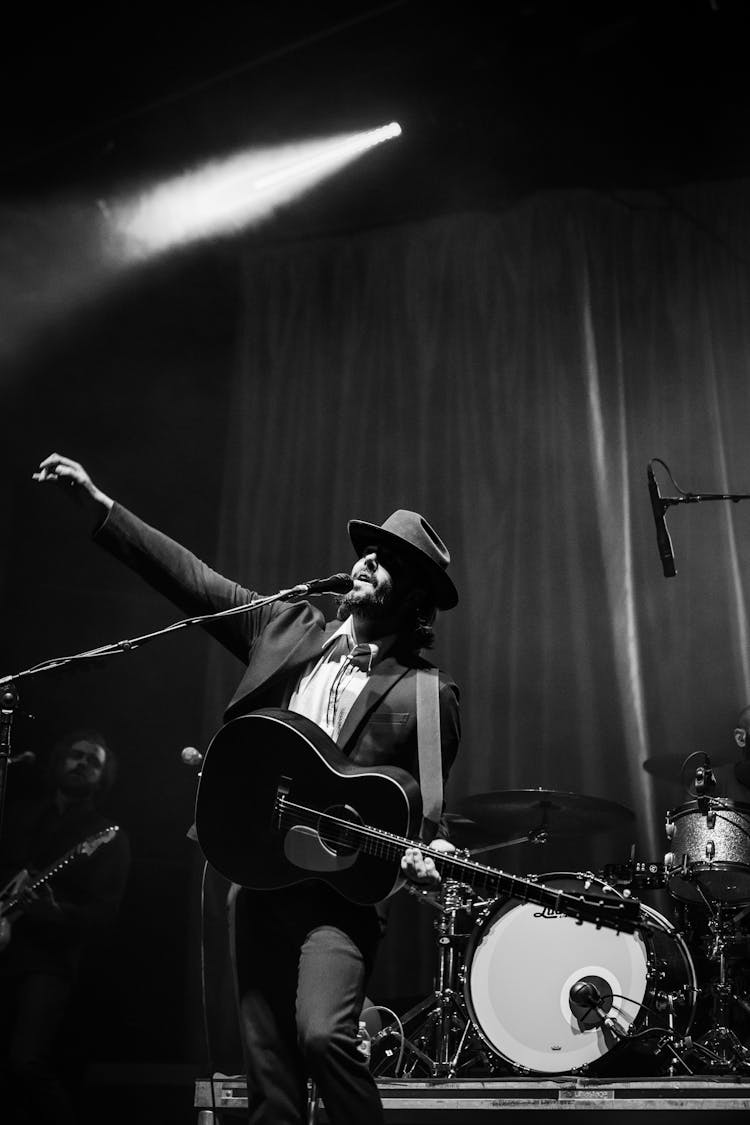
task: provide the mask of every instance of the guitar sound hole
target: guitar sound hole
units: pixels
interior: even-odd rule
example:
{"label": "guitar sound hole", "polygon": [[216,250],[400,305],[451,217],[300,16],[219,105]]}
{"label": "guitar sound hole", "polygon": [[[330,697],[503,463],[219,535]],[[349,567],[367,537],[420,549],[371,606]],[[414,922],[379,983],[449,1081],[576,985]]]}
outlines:
{"label": "guitar sound hole", "polygon": [[[355,853],[358,849],[360,838],[355,830],[361,827],[363,823],[358,813],[351,806],[338,805],[327,808],[320,816],[318,822],[318,833],[321,840],[332,853],[338,856],[349,856]],[[352,824],[352,831],[347,827]]]}

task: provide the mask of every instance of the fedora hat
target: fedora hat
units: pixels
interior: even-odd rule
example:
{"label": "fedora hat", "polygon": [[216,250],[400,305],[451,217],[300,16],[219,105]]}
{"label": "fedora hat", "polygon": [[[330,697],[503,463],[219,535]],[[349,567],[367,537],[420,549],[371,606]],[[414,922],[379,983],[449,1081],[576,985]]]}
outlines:
{"label": "fedora hat", "polygon": [[428,522],[419,513],[400,509],[391,514],[380,526],[365,521],[353,520],[348,521],[348,533],[355,549],[361,556],[369,546],[384,544],[417,569],[425,581],[438,609],[450,609],[458,604],[458,594],[454,584],[446,573],[450,560],[450,554],[446,546]]}

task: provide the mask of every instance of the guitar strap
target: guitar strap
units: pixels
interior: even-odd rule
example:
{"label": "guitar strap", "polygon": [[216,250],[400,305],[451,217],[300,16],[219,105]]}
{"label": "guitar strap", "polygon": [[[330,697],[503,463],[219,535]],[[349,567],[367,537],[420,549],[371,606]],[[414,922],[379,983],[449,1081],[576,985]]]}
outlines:
{"label": "guitar strap", "polygon": [[439,705],[439,672],[437,668],[418,669],[416,680],[416,711],[420,784],[423,806],[423,816],[420,836],[427,843],[431,842],[437,832],[442,812],[443,800],[442,762]]}

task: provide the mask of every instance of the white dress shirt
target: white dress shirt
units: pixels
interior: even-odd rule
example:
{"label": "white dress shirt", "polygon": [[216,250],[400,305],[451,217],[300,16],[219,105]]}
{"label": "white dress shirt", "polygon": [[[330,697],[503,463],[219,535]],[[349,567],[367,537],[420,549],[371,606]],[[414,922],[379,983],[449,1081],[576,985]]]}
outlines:
{"label": "white dress shirt", "polygon": [[289,703],[289,710],[306,716],[318,724],[332,739],[336,739],[354,703],[366,684],[370,673],[394,642],[395,634],[383,637],[372,643],[357,643],[354,635],[352,618],[350,617],[323,643],[320,658],[312,661],[303,671]]}

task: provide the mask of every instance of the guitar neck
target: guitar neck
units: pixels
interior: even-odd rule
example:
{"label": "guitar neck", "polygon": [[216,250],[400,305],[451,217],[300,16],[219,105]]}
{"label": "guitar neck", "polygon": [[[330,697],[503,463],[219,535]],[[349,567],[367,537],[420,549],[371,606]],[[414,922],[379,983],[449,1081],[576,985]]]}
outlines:
{"label": "guitar neck", "polygon": [[[518,877],[455,854],[430,851],[430,856],[442,877],[451,879],[466,885],[479,894],[495,897],[499,894],[547,906],[565,892],[553,891],[528,878]],[[415,841],[363,827],[362,832],[367,841],[364,845],[365,850],[394,861],[398,860],[406,848],[415,847]]]}
{"label": "guitar neck", "polygon": [[0,917],[9,913],[21,903],[23,898],[43,885],[63,869],[75,856],[77,849],[73,849],[54,864],[47,868],[30,883],[25,884],[21,892],[8,899],[0,901]]}
{"label": "guitar neck", "polygon": [[8,898],[0,898],[0,918],[8,914],[13,910],[19,907],[23,908],[23,900],[30,893],[42,886],[64,869],[69,863],[81,856],[92,854],[97,848],[111,841],[118,832],[118,826],[114,825],[80,842],[72,847],[63,855],[37,875],[32,882],[24,884],[19,892]]}
{"label": "guitar neck", "polygon": [[[550,888],[531,879],[512,875],[456,854],[430,851],[430,855],[441,875],[466,885],[483,895],[495,897],[502,895],[538,904],[556,913],[565,914],[613,928],[633,931],[643,923],[638,900],[589,898]],[[350,842],[355,840],[361,852],[387,861],[398,862],[407,848],[425,846],[414,840],[297,805],[281,797],[281,816],[290,814],[314,819],[319,828],[325,823],[325,835]]]}

